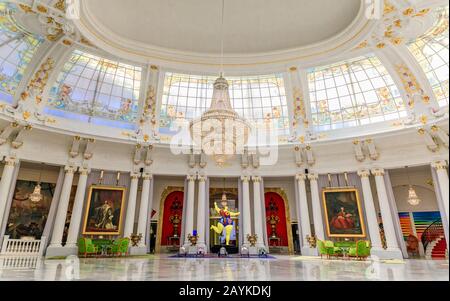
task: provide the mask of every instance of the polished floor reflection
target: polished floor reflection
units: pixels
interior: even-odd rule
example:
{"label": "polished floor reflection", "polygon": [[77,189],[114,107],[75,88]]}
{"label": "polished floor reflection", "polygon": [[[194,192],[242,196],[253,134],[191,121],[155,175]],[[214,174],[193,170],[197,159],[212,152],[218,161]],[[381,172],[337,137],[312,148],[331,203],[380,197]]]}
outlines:
{"label": "polished floor reflection", "polygon": [[46,260],[38,258],[0,257],[0,281],[24,281],[33,280],[54,281],[79,280],[96,281],[100,280],[127,281],[220,281],[316,281],[320,280],[335,281],[376,281],[380,280],[397,281],[449,281],[449,261],[407,260],[403,262],[389,262],[327,261],[298,257],[289,257],[279,256],[275,259],[243,259],[239,258],[229,259],[176,259],[163,256],[156,256],[147,258],[107,259],[83,259],[73,258],[65,260]]}

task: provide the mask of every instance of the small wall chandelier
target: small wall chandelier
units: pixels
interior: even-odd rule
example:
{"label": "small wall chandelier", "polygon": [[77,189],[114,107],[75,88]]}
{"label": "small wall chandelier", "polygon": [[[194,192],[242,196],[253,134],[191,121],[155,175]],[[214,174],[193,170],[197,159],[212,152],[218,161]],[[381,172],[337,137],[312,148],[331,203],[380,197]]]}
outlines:
{"label": "small wall chandelier", "polygon": [[409,187],[408,196],[407,202],[412,206],[416,206],[420,205],[421,201],[421,200],[418,196],[411,182],[408,167],[406,167],[407,170]]}

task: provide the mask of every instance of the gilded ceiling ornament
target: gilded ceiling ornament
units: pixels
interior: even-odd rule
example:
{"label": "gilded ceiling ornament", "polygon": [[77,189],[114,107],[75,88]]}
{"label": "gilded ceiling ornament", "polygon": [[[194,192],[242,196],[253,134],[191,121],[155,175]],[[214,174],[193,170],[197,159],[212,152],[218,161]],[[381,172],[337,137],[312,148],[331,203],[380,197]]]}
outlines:
{"label": "gilded ceiling ornament", "polygon": [[58,2],[54,5],[54,9],[55,8],[63,12],[67,11],[66,10],[65,0],[58,0]]}
{"label": "gilded ceiling ornament", "polygon": [[430,96],[426,95],[424,91],[418,82],[416,77],[406,65],[402,64],[399,64],[395,66],[396,71],[399,76],[406,91],[409,97],[409,101],[408,104],[411,109],[414,108],[415,104],[412,96],[416,95],[420,95],[423,103],[427,105],[430,104]]}

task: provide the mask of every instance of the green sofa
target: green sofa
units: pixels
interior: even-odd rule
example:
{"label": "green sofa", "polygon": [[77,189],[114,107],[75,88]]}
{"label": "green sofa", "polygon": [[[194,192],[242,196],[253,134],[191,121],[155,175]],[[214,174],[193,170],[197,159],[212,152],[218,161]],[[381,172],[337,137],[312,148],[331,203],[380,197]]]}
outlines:
{"label": "green sofa", "polygon": [[80,255],[84,255],[85,259],[88,255],[97,255],[99,252],[98,247],[94,245],[94,244],[91,239],[85,238],[80,238],[78,242],[78,251]]}
{"label": "green sofa", "polygon": [[110,251],[113,256],[126,256],[128,253],[129,248],[130,240],[129,238],[122,238],[116,240],[112,243]]}

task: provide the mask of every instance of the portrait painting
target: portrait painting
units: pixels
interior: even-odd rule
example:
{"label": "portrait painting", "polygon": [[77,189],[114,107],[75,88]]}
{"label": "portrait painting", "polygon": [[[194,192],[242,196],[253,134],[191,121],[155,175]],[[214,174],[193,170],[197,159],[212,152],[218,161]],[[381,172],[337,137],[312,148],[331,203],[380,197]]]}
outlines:
{"label": "portrait painting", "polygon": [[122,216],[124,208],[124,202],[126,190],[125,188],[113,187],[91,186],[89,191],[88,202],[86,210],[83,234],[86,235],[100,235],[113,236],[120,235],[121,233]]}
{"label": "portrait painting", "polygon": [[364,221],[359,197],[359,193],[357,189],[332,189],[323,191],[323,200],[326,219],[328,237],[355,238],[362,238],[366,237]]}

